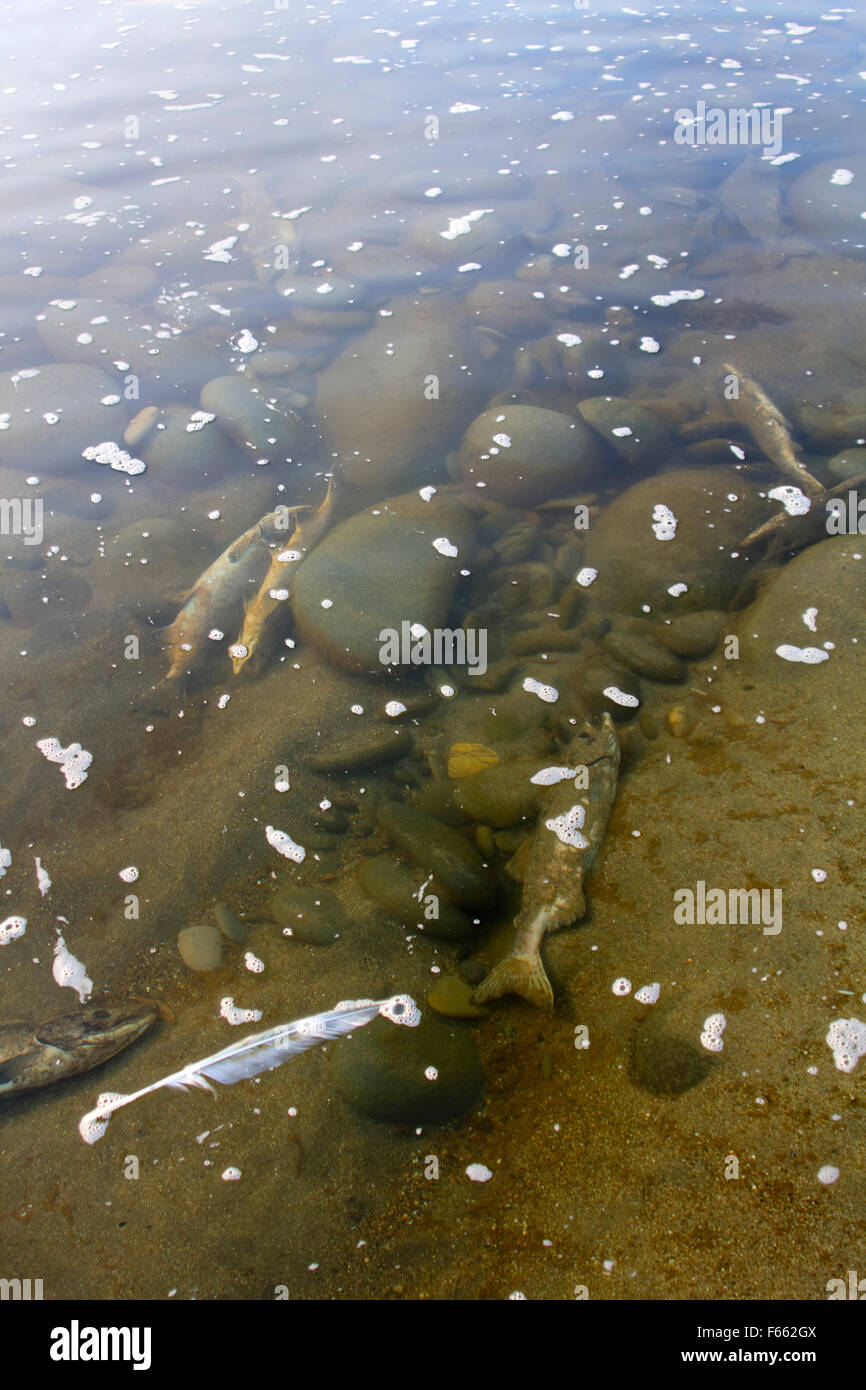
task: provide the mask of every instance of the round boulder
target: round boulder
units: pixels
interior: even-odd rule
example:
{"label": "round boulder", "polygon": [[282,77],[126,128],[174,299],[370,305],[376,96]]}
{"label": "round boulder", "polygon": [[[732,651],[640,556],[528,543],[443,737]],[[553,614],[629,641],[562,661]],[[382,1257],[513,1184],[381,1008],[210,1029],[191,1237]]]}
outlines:
{"label": "round boulder", "polygon": [[113,379],[98,368],[81,364],[56,363],[22,371],[0,374],[0,464],[45,473],[87,470],[99,474],[93,465],[82,458],[82,449],[107,441],[116,441],[122,436],[127,420],[126,412],[118,400],[121,393]]}
{"label": "round boulder", "polygon": [[770,515],[772,506],[732,467],[708,467],[676,470],[642,480],[626,490],[609,505],[587,535],[586,566],[599,572],[587,591],[594,602],[610,609],[636,616],[680,613],[726,606],[752,570],[751,560],[741,549],[741,541]]}
{"label": "round boulder", "polygon": [[595,432],[580,419],[574,419],[563,413],[526,404],[489,409],[475,419],[465,434],[459,453],[459,476],[467,485],[478,487],[486,498],[517,507],[532,507],[546,500],[585,488],[597,480],[605,462],[604,448]]}
{"label": "round boulder", "polygon": [[642,471],[662,464],[671,445],[670,431],[665,423],[649,409],[626,398],[611,396],[596,396],[580,401],[579,406],[580,414],[607,442],[625,466],[633,471]]}
{"label": "round boulder", "polygon": [[155,427],[149,434],[143,448],[139,446],[139,455],[153,471],[155,479],[173,485],[203,487],[214,484],[231,470],[236,454],[232,443],[215,422],[183,405],[165,405],[161,411]]}
{"label": "round boulder", "polygon": [[[381,675],[396,670],[421,672],[424,652],[401,641],[411,627],[432,634],[444,624],[459,570],[465,567],[473,536],[473,522],[467,510],[452,499],[435,496],[426,503],[417,493],[389,500],[359,513],[332,530],[299,566],[292,590],[292,606],[298,633],[330,661],[349,670]],[[389,634],[395,634],[401,650],[385,645]]]}
{"label": "round boulder", "polygon": [[255,458],[279,462],[290,461],[308,439],[308,428],[287,402],[283,401],[277,388],[267,390],[253,385],[241,375],[236,375],[215,377],[203,387],[200,398],[203,410],[216,415],[218,424],[244,449],[251,452]]}
{"label": "round boulder", "polygon": [[379,1017],[354,1035],[340,1039],[331,1051],[331,1067],[337,1090],[353,1107],[374,1120],[401,1125],[446,1123],[475,1104],[481,1096],[484,1080],[479,1051],[472,1035],[458,1024],[444,1024],[426,1013],[417,1028],[399,1026]]}

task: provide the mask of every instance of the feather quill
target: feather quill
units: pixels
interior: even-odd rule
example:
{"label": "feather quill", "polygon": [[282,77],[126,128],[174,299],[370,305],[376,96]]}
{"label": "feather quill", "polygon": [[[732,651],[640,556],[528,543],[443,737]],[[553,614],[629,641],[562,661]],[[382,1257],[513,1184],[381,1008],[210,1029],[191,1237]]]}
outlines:
{"label": "feather quill", "polygon": [[380,1014],[395,1023],[415,1027],[420,1020],[420,1012],[410,996],[402,995],[379,1001],[343,1001],[330,1011],[310,1016],[248,1036],[199,1061],[188,1064],[176,1072],[129,1094],[108,1092],[100,1095],[93,1110],[84,1115],[79,1123],[79,1132],[86,1143],[93,1144],[105,1134],[111,1116],[115,1111],[161,1088],[184,1091],[192,1087],[206,1090],[216,1095],[212,1082],[228,1085],[278,1067],[291,1057],[315,1045],[355,1031]]}

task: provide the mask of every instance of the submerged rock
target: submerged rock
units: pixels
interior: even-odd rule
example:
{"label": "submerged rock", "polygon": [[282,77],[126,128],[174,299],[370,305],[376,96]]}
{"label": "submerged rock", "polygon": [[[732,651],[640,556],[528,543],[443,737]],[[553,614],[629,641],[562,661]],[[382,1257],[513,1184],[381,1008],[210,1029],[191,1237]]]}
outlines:
{"label": "submerged rock", "polygon": [[829,459],[827,467],[833,482],[843,482],[853,477],[866,473],[866,447],[853,447],[841,451]]}
{"label": "submerged rock", "polygon": [[94,561],[93,570],[105,602],[111,601],[144,620],[150,619],[165,623],[182,605],[181,591],[194,584],[209,562],[216,557],[218,546],[204,528],[192,529],[182,516],[159,517],[131,523],[115,533],[106,543],[104,556]]}
{"label": "submerged rock", "polygon": [[410,1125],[445,1123],[474,1105],[481,1096],[484,1078],[480,1055],[472,1034],[458,1025],[446,1025],[426,1013],[416,1028],[397,1027],[385,1018],[378,1018],[356,1034],[339,1040],[331,1051],[332,1073],[337,1090],[352,1106],[374,1120],[395,1124]]}
{"label": "submerged rock", "polygon": [[604,638],[603,645],[607,653],[616,661],[622,662],[633,672],[648,679],[659,682],[680,682],[687,676],[687,668],[671,650],[667,650],[651,638],[613,631]]}
{"label": "submerged rock", "polygon": [[325,751],[311,755],[307,765],[316,772],[356,771],[379,766],[395,761],[411,752],[413,745],[412,735],[409,729],[395,727],[375,728],[361,731],[361,735],[350,729],[345,742],[337,744],[331,738]]}
{"label": "submerged rock", "polygon": [[689,658],[703,657],[714,651],[720,639],[727,620],[724,613],[709,610],[702,612],[682,615],[656,627],[654,634],[656,640],[680,657]]}
{"label": "submerged rock", "polygon": [[209,924],[200,924],[182,929],[178,937],[178,949],[185,964],[192,970],[204,972],[216,969],[222,964],[223,952],[222,938],[217,928]]}
{"label": "submerged rock", "polygon": [[671,446],[671,434],[668,425],[651,410],[626,398],[611,396],[596,396],[579,402],[580,414],[602,437],[626,467],[633,471],[642,471],[652,468],[656,469],[665,462]]}
{"label": "submerged rock", "polygon": [[403,623],[416,624],[430,632],[444,624],[459,571],[466,566],[473,534],[472,518],[466,509],[451,499],[435,496],[427,503],[414,493],[371,507],[344,522],[324,537],[299,568],[292,589],[291,601],[298,633],[328,660],[346,669],[380,675],[394,669],[409,674],[418,666],[395,666],[379,658],[384,646],[380,634],[389,630],[401,634]]}
{"label": "submerged rock", "polygon": [[257,460],[266,459],[276,463],[290,460],[309,441],[308,427],[277,388],[257,387],[238,374],[231,376],[218,376],[207,382],[201,391],[201,404],[203,409],[216,415],[217,422],[226,433]]}
{"label": "submerged rock", "polygon": [[[472,935],[474,928],[470,916],[443,897],[432,880],[425,882],[424,874],[387,855],[378,855],[364,861],[359,874],[359,879],[364,892],[402,926],[436,939],[456,941],[465,939]],[[423,886],[421,900],[418,895]]]}
{"label": "submerged rock", "polygon": [[146,399],[180,395],[199,387],[219,370],[218,360],[189,337],[148,321],[154,317],[143,309],[101,298],[57,300],[47,306],[35,327],[37,337],[54,357],[66,361],[76,360],[97,367],[121,361],[127,365],[119,370],[136,375],[140,395]]}
{"label": "submerged rock", "polygon": [[381,825],[396,846],[420,869],[431,875],[458,905],[476,909],[489,906],[494,896],[494,880],[491,872],[469,841],[458,831],[429,815],[403,803],[385,802],[379,808],[378,817]]}
{"label": "submerged rock", "polygon": [[436,481],[443,475],[442,460],[471,419],[489,399],[494,379],[493,370],[483,357],[474,331],[468,330],[450,301],[435,295],[394,301],[390,318],[380,319],[319,374],[316,401],[328,445],[337,453],[342,478],[371,499],[406,486]]}
{"label": "submerged rock", "polygon": [[506,761],[459,781],[455,789],[454,798],[458,806],[473,820],[496,829],[503,829],[535,820],[541,802],[542,788],[533,784],[531,778],[539,769],[538,759],[517,758]]}
{"label": "submerged rock", "polygon": [[80,289],[89,296],[105,296],[121,303],[137,303],[152,299],[160,287],[159,277],[155,270],[143,265],[108,264],[86,276],[80,281]]}
{"label": "submerged rock", "polygon": [[166,405],[139,450],[139,455],[153,471],[154,479],[180,488],[214,485],[230,471],[237,456],[233,445],[214,420],[203,422],[196,419],[196,412],[183,405]]}
{"label": "submerged rock", "polygon": [[[98,479],[100,469],[82,458],[83,448],[121,438],[127,421],[126,412],[118,398],[122,395],[116,380],[98,368],[81,364],[61,362],[23,371],[0,374],[0,464],[45,473],[89,470]],[[115,405],[107,405],[102,402],[114,399]]]}
{"label": "submerged rock", "polygon": [[428,995],[428,1003],[435,1012],[445,1017],[462,1018],[477,1018],[486,1016],[487,1010],[472,1003],[473,985],[458,977],[442,975]]}
{"label": "submerged rock", "polygon": [[495,329],[517,340],[540,337],[549,331],[551,323],[551,310],[544,301],[537,298],[534,285],[517,280],[486,280],[475,286],[466,297],[463,303],[464,311],[471,320]]}
{"label": "submerged rock", "polygon": [[778,571],[738,622],[743,669],[769,702],[788,711],[804,705],[818,713],[829,703],[830,709],[844,711],[844,719],[855,722],[863,713],[862,649],[866,643],[866,562],[862,558],[860,535],[830,537],[803,551]]}
{"label": "submerged rock", "polygon": [[505,216],[489,209],[455,209],[454,204],[423,213],[413,225],[409,234],[409,245],[416,251],[438,264],[456,267],[462,263],[477,261],[486,267],[502,262],[506,256],[526,246],[525,239]]}
{"label": "submerged rock", "polygon": [[223,902],[217,902],[214,908],[214,918],[219,929],[226,938],[237,944],[244,944],[248,939],[249,931],[246,925],[237,915],[230,906]]}
{"label": "submerged rock", "polygon": [[333,943],[343,935],[349,924],[343,905],[335,893],[327,888],[287,887],[278,890],[271,899],[271,909],[277,922],[290,931],[291,935],[308,944],[320,945]]}
{"label": "submerged rock", "polygon": [[550,498],[580,490],[597,480],[605,462],[605,451],[597,435],[582,421],[560,412],[527,405],[516,405],[490,409],[475,419],[464,436],[459,455],[459,475],[467,485],[481,489],[483,497],[516,506],[530,507]]}
{"label": "submerged rock", "polygon": [[734,468],[710,467],[672,471],[635,483],[612,502],[588,532],[585,563],[599,572],[588,592],[591,599],[614,610],[640,616],[648,609],[655,615],[689,612],[704,608],[719,608],[732,599],[753,568],[749,556],[741,550],[741,541],[770,515],[772,506]]}
{"label": "submerged rock", "polygon": [[9,575],[4,578],[3,599],[15,626],[26,627],[40,625],[60,615],[73,615],[83,612],[91,597],[91,587],[82,575],[53,570],[48,573]]}

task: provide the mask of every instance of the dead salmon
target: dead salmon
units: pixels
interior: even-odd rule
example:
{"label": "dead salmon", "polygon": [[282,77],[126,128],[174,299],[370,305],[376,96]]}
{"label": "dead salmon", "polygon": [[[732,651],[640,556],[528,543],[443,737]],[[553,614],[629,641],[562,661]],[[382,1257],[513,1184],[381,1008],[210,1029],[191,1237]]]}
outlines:
{"label": "dead salmon", "polygon": [[207,654],[208,633],[231,619],[233,609],[240,606],[245,591],[258,581],[268,553],[261,536],[261,528],[276,514],[270,514],[257,522],[227,547],[199,578],[185,596],[186,601],[172,624],[165,630],[164,637],[170,657],[170,668],[164,681],[172,683],[189,674],[202,664]]}
{"label": "dead salmon", "polygon": [[599,724],[586,723],[567,748],[568,767],[549,768],[536,775],[541,780],[546,773],[553,789],[546,798],[529,851],[521,909],[515,920],[515,940],[511,951],[473,993],[473,1002],[484,1002],[514,992],[537,1006],[551,1008],[554,995],[539,952],[545,936],[580,919],[586,911],[585,882],[598,856],[616,794],[620,755],[619,740],[609,713],[604,713]]}
{"label": "dead salmon", "polygon": [[243,221],[237,225],[243,236],[242,246],[252,261],[257,279],[264,284],[269,284],[282,273],[296,269],[299,255],[299,239],[292,220],[279,212],[267,193],[264,185],[258,177],[239,173],[232,176],[241,190],[241,207]]}
{"label": "dead salmon", "polygon": [[746,427],[757,445],[784,476],[797,484],[806,495],[816,499],[823,490],[821,484],[797,459],[797,448],[791,436],[791,425],[774,404],[760,385],[749,375],[727,362],[722,368],[726,376],[733,376],[737,382],[737,395],[732,398],[726,397],[731,414]]}
{"label": "dead salmon", "polygon": [[88,1006],[44,1023],[12,1022],[0,1026],[0,1098],[44,1086],[88,1070],[107,1060],[142,1036],[160,1016],[156,1006],[138,1004],[126,1007]]}
{"label": "dead salmon", "polygon": [[[287,614],[292,582],[299,565],[328,529],[332,519],[334,500],[334,480],[331,476],[324,500],[317,509],[299,507],[294,509],[296,526],[286,543],[274,550],[268,570],[256,594],[245,607],[244,623],[238,638],[231,650],[234,674],[258,669],[262,660],[263,639],[269,626],[273,631],[273,617],[279,610]],[[300,512],[306,513],[302,520],[296,520]]]}

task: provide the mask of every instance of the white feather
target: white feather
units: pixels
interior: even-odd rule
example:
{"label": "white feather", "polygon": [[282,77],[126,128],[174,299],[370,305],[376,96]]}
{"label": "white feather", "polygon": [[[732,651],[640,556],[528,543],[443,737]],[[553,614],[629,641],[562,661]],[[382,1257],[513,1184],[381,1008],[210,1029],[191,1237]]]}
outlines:
{"label": "white feather", "polygon": [[95,1108],[83,1116],[79,1124],[79,1131],[84,1141],[91,1145],[105,1134],[112,1112],[162,1087],[184,1091],[192,1087],[216,1093],[211,1083],[232,1084],[280,1066],[289,1058],[315,1045],[352,1032],[380,1014],[399,1024],[416,1027],[421,1014],[410,996],[397,996],[383,1001],[344,1001],[328,1012],[307,1017],[248,1036],[131,1094],[104,1093],[99,1096]]}

